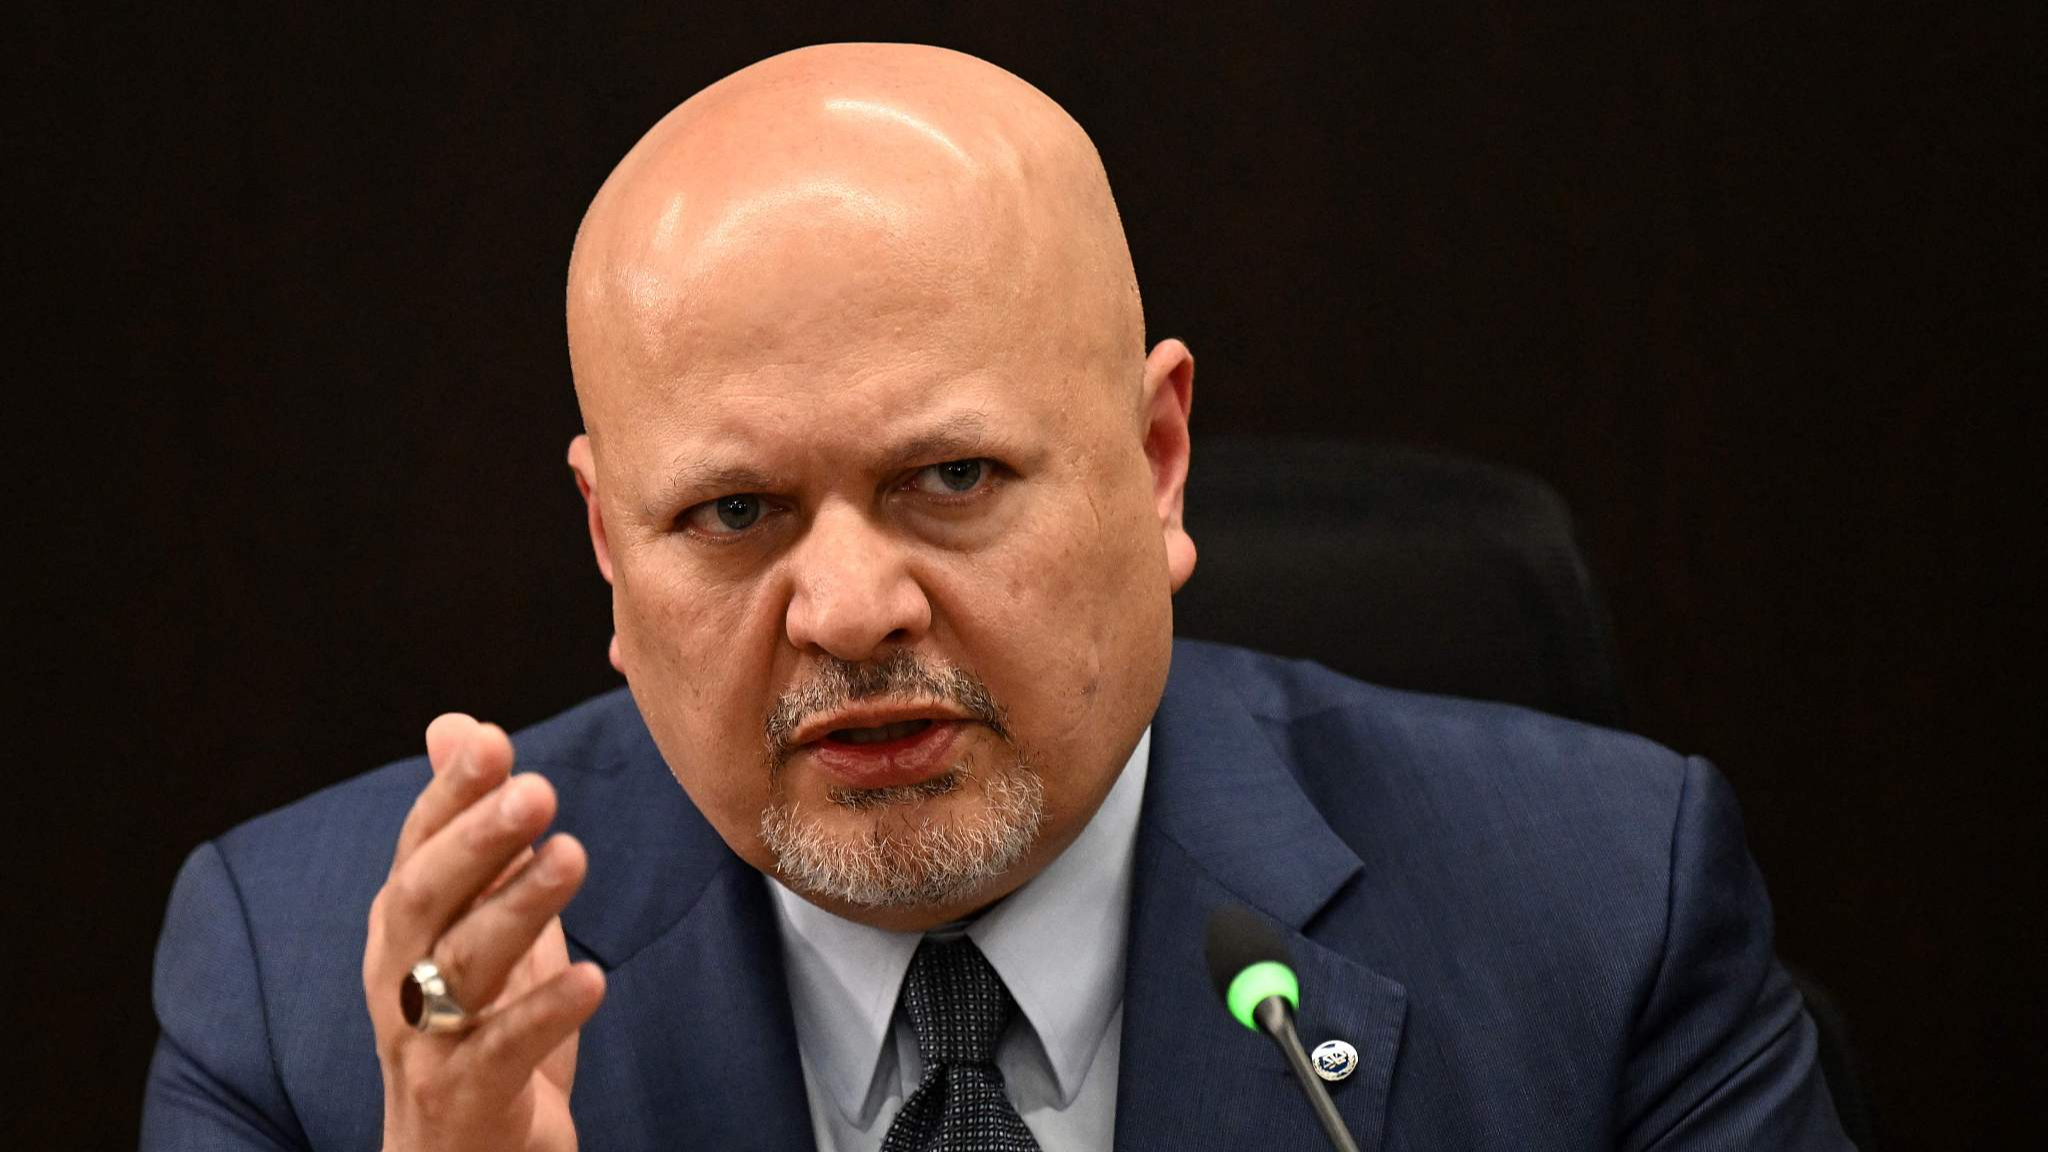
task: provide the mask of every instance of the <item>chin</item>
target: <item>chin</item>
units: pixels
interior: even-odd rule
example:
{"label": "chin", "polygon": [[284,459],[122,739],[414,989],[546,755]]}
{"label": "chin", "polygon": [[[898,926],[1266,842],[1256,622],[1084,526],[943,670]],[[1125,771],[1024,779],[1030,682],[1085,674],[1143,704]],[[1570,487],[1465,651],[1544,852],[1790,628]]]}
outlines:
{"label": "chin", "polygon": [[952,772],[915,784],[884,789],[832,790],[819,799],[777,801],[763,813],[760,839],[775,859],[775,873],[793,889],[809,897],[858,909],[906,909],[961,905],[1002,882],[1035,848],[1045,824],[1044,788],[1035,772],[1024,766],[992,779]]}

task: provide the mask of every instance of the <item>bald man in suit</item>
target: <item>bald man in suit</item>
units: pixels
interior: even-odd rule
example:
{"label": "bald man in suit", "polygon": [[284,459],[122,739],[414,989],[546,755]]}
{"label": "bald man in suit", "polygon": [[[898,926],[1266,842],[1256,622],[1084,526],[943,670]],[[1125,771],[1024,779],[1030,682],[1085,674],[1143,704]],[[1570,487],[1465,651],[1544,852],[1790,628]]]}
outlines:
{"label": "bald man in suit", "polygon": [[1813,1027],[1772,955],[1768,906],[1725,785],[1711,768],[1633,738],[1508,708],[1393,693],[1241,650],[1173,642],[1171,597],[1196,567],[1181,516],[1194,357],[1171,338],[1146,349],[1138,288],[1106,176],[1086,133],[1029,84],[970,56],[913,46],[833,45],[776,56],[708,87],[654,126],[600,189],[575,242],[567,291],[570,352],[586,431],[569,448],[599,569],[613,590],[613,661],[629,684],[517,737],[452,713],[428,728],[426,756],[357,779],[202,846],[179,879],[160,951],[156,996],[163,1031],[143,1131],[146,1148],[1313,1148],[1322,1138],[1275,1051],[1228,1017],[1203,985],[1200,924],[1220,904],[1247,904],[1285,939],[1305,989],[1300,1028],[1357,1053],[1332,1095],[1361,1148],[1847,1148],[1815,1066]]}

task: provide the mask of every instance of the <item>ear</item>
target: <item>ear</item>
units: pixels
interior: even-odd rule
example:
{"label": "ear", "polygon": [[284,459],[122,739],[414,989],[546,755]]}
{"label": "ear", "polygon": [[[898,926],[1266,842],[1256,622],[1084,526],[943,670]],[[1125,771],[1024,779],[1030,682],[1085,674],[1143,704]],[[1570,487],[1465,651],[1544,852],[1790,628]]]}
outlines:
{"label": "ear", "polygon": [[1155,346],[1145,362],[1143,378],[1144,448],[1151,472],[1154,505],[1164,532],[1168,570],[1173,591],[1178,591],[1192,574],[1196,559],[1195,545],[1183,524],[1184,492],[1190,457],[1189,416],[1191,411],[1194,356],[1178,339],[1165,339]]}
{"label": "ear", "polygon": [[567,461],[574,475],[579,493],[586,505],[587,525],[597,564],[603,578],[609,584],[614,580],[607,535],[596,487],[596,470],[590,437],[586,433],[574,436],[568,448]]}
{"label": "ear", "polygon": [[[579,493],[586,505],[587,525],[596,561],[602,576],[609,585],[613,581],[613,575],[607,535],[600,504],[596,492],[596,471],[590,438],[587,433],[577,435],[570,443],[567,456]],[[614,632],[608,645],[608,659],[613,668],[623,674],[624,670],[617,636]]]}

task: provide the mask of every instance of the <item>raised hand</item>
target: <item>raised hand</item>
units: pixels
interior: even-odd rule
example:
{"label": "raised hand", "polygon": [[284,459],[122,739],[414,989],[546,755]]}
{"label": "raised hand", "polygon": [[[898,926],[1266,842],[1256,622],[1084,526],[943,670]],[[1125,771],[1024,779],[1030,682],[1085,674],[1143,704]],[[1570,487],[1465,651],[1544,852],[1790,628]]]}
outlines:
{"label": "raised hand", "polygon": [[[437,717],[425,734],[434,777],[417,799],[401,830],[389,876],[372,905],[363,968],[364,989],[384,1076],[384,1152],[438,1152],[575,1149],[577,1140],[568,1109],[580,1028],[602,1001],[605,977],[593,963],[570,964],[559,915],[586,876],[587,858],[576,839],[558,833],[535,850],[530,846],[554,818],[553,788],[538,775],[510,775],[514,749],[503,730],[456,713]],[[470,1017],[460,1032],[422,1032],[406,1021],[400,994],[416,961],[431,958]]]}

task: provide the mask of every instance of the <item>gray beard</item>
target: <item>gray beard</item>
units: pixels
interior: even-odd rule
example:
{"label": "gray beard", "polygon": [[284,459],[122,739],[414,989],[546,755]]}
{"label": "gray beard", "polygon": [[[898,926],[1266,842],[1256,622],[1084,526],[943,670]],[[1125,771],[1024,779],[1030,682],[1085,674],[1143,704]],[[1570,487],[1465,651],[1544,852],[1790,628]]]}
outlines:
{"label": "gray beard", "polygon": [[[963,902],[1017,864],[1035,842],[1044,821],[1045,795],[1042,779],[1022,757],[1011,772],[980,776],[965,762],[944,775],[915,785],[873,790],[834,789],[827,795],[831,803],[855,812],[874,813],[866,833],[838,834],[827,831],[817,819],[800,814],[793,802],[781,797],[763,812],[760,831],[764,844],[775,856],[780,879],[801,894],[834,900],[853,907],[879,909],[948,905]],[[983,806],[948,821],[935,821],[923,813],[926,801],[977,784],[981,790]]]}

